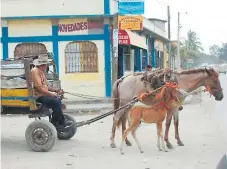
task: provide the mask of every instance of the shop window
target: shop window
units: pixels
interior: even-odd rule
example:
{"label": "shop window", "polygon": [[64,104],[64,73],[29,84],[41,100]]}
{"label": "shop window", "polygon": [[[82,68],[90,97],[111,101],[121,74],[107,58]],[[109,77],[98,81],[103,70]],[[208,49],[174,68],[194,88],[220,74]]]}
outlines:
{"label": "shop window", "polygon": [[67,73],[94,72],[98,72],[98,50],[95,43],[86,41],[82,41],[84,42],[72,42],[68,44],[67,45],[65,49],[65,72]]}

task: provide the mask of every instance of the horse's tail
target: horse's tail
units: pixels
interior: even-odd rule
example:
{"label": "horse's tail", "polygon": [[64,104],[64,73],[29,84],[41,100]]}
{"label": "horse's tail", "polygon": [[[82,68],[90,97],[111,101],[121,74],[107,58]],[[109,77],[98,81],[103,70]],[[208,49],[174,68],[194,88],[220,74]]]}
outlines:
{"label": "horse's tail", "polygon": [[118,79],[118,80],[114,82],[112,90],[112,95],[114,106],[114,110],[118,109],[120,104],[119,94],[118,87],[120,82],[122,82],[122,79]]}

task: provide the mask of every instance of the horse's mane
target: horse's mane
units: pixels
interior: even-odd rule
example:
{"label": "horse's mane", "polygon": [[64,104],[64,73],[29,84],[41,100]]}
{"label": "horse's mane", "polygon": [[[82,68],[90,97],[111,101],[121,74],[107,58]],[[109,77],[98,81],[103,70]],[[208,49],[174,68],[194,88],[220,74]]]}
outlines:
{"label": "horse's mane", "polygon": [[181,74],[191,74],[203,72],[207,71],[203,68],[198,68],[200,69],[194,69],[184,70],[179,73]]}
{"label": "horse's mane", "polygon": [[215,73],[213,74],[218,75],[218,73],[212,68],[200,68],[196,69],[193,69],[185,70],[179,73],[181,75],[193,74],[198,73],[205,72],[209,73],[208,72],[212,74]]}

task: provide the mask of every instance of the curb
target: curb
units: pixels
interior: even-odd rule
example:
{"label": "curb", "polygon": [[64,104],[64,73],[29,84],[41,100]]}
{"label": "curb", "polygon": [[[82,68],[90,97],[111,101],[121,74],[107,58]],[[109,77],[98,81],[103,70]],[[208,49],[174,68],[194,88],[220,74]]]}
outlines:
{"label": "curb", "polygon": [[77,104],[96,104],[100,103],[101,104],[108,103],[112,103],[112,99],[111,101],[108,97],[107,99],[97,99],[83,100],[65,100],[61,102],[67,105],[68,103],[69,105],[72,104],[76,105]]}

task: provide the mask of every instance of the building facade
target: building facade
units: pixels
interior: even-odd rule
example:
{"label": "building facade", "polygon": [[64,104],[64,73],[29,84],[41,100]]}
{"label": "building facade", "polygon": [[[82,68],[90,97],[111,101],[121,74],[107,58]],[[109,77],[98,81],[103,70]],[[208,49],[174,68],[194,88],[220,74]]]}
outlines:
{"label": "building facade", "polygon": [[[11,2],[6,0],[2,0],[2,18],[1,16],[2,27],[0,32],[1,38],[1,47],[2,59],[18,57],[31,54],[52,52],[57,65],[57,71],[59,74],[62,88],[67,91],[92,95],[103,97],[107,97],[111,96],[112,85],[111,62],[112,53],[111,48],[111,37],[113,16],[118,12],[118,5],[116,0],[84,0],[80,2],[71,0],[64,0],[58,1],[50,0],[46,0],[41,3],[37,1],[33,1],[23,0]],[[134,71],[142,71],[145,66],[150,63],[154,67],[165,67],[165,59],[156,59],[157,56],[164,57],[164,48],[165,36],[162,29],[158,30],[152,20],[144,19],[144,30],[139,32],[137,31],[119,30],[119,38],[118,77]],[[54,8],[48,8],[54,5]]]}
{"label": "building facade", "polygon": [[[1,37],[2,47],[2,58],[4,59],[37,53],[53,52],[61,82],[62,88],[68,91],[86,94],[91,94],[98,96],[111,96],[111,68],[110,49],[111,51],[110,40],[109,17],[114,12],[115,2],[111,0],[84,0],[79,3],[73,0],[61,1],[46,0],[41,3],[37,1],[32,1],[24,0],[11,2],[2,0],[2,22]],[[54,8],[48,8],[54,5]],[[12,9],[10,11],[6,9]]]}

